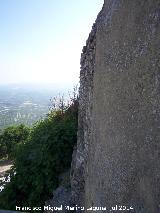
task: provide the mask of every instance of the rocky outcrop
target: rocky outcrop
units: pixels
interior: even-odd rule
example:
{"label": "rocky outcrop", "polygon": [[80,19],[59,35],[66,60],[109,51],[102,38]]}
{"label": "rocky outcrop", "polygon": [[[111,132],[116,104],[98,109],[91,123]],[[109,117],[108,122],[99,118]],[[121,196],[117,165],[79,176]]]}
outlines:
{"label": "rocky outcrop", "polygon": [[159,162],[160,158],[160,124],[160,53],[159,49],[160,43],[160,1],[155,0],[151,1],[147,0],[105,0],[104,5],[90,34],[82,53],[81,60],[79,114],[79,124],[77,150],[74,153],[75,156],[72,165],[71,184],[72,190],[72,204],[83,205],[87,208],[91,206],[104,206],[107,208],[106,212],[117,205],[117,209],[121,206],[128,208],[128,212],[133,212],[130,207],[134,208],[134,212],[138,213],[160,213],[160,166]]}
{"label": "rocky outcrop", "polygon": [[[45,202],[44,212],[46,213],[59,212],[64,213],[68,212],[67,207],[71,205],[71,195],[70,178],[70,170],[67,171],[59,175],[59,187],[54,190],[53,193],[53,198]],[[58,207],[57,209],[56,211],[56,207]]]}
{"label": "rocky outcrop", "polygon": [[[59,186],[53,193],[53,198],[45,203],[45,211],[43,212],[49,213],[56,212],[54,213],[59,212],[64,213],[68,212],[67,207],[68,206],[70,206],[70,200],[71,192],[70,188],[67,188],[63,186]],[[57,211],[56,209],[57,207]]]}

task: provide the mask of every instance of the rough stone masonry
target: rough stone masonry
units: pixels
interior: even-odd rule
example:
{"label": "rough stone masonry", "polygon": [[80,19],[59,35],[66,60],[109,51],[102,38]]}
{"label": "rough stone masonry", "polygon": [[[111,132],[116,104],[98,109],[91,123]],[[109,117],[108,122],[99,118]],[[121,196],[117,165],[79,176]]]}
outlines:
{"label": "rough stone masonry", "polygon": [[104,212],[110,212],[111,207],[118,205],[131,206],[135,209],[124,212],[148,213],[160,213],[160,0],[105,0],[102,10],[99,14],[83,50],[81,58],[80,91],[79,125],[77,149],[74,153],[71,176],[72,196],[72,203],[79,205],[85,205],[86,208],[92,206],[106,206],[108,210]]}

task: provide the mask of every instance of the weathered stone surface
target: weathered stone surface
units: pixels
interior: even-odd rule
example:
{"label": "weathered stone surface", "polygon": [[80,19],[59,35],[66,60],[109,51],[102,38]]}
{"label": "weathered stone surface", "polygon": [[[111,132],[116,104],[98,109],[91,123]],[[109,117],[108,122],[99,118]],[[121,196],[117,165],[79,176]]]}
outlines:
{"label": "weathered stone surface", "polygon": [[81,60],[80,89],[79,125],[77,151],[72,177],[72,193],[75,204],[88,206],[106,206],[109,210],[112,206],[119,205],[126,205],[134,207],[136,213],[160,213],[160,102],[160,0],[105,0],[103,8],[99,15],[90,35],[86,45],[83,49]]}
{"label": "weathered stone surface", "polygon": [[93,83],[93,79],[95,64],[95,47],[96,39],[95,41],[96,35],[96,25],[93,25],[92,30],[86,43],[86,45],[83,49],[83,51],[81,57],[81,67],[80,82],[84,83],[80,85],[79,92],[79,117],[78,124],[79,122],[78,131],[78,137],[77,146],[74,151],[73,154],[72,158],[71,181],[71,185],[72,191],[71,202],[72,206],[76,205],[80,206],[84,206],[84,201],[85,179],[86,173],[85,175],[86,169],[85,171],[87,161],[88,149],[88,143],[90,140],[90,135],[91,119],[92,117],[90,113],[91,113],[92,101]]}
{"label": "weathered stone surface", "polygon": [[[45,210],[44,212],[48,213],[57,212],[65,213],[69,211],[67,209],[66,211],[66,206],[70,205],[70,200],[71,192],[70,188],[67,188],[63,186],[58,187],[54,192],[53,195],[53,199],[46,202],[45,205],[46,206],[52,207],[49,209],[51,210]],[[54,207],[56,207],[60,208],[62,205],[62,210],[55,210]]]}
{"label": "weathered stone surface", "polygon": [[[69,171],[62,173],[59,177],[59,185],[60,185],[53,193],[53,198],[50,200],[45,202],[45,204],[46,208],[44,212],[48,213],[57,212],[65,213],[69,211],[67,209],[66,211],[66,206],[70,206],[71,195],[70,180],[70,171]],[[55,210],[54,207],[61,207],[62,204],[62,210]],[[51,207],[49,211],[49,207],[47,210],[47,206]]]}

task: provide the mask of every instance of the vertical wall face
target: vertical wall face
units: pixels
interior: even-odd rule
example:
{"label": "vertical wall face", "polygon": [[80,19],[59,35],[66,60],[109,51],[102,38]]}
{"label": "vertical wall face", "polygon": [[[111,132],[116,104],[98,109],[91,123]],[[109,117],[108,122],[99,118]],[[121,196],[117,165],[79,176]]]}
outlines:
{"label": "vertical wall face", "polygon": [[[83,192],[86,207],[93,206],[107,206],[108,209],[115,205],[131,205],[135,208],[135,212],[156,213],[160,213],[160,1],[152,0],[105,0],[104,6],[96,22],[95,41],[95,53],[91,60],[95,59],[92,78],[89,77],[89,69],[85,71],[85,65],[82,63],[80,94],[79,134],[77,158],[77,168],[83,168],[83,182]],[[89,54],[89,50],[85,49],[85,53]],[[92,86],[87,87],[89,81]]]}
{"label": "vertical wall face", "polygon": [[92,107],[93,93],[93,79],[95,67],[95,58],[96,36],[96,25],[93,25],[92,30],[86,43],[86,45],[83,49],[83,51],[81,57],[81,64],[80,83],[81,81],[79,92],[79,116],[78,137],[77,146],[73,154],[72,159],[71,179],[72,197],[72,202],[71,200],[72,205],[75,205],[84,206],[85,194],[85,187],[86,167],[88,153],[88,149],[90,140],[91,132]]}
{"label": "vertical wall face", "polygon": [[144,208],[144,212],[153,213],[159,212],[158,208],[160,197],[159,191],[160,185],[160,107],[160,52],[159,48],[160,44],[160,29],[159,25],[160,19],[160,9],[158,1],[145,1],[141,0],[129,1],[113,1],[106,1],[100,20],[97,24],[95,69],[93,87],[93,101],[91,131],[91,140],[89,141],[88,166],[88,176],[86,176],[85,194],[86,205],[94,205],[110,207],[117,204],[126,205],[124,204],[132,205],[136,208]]}

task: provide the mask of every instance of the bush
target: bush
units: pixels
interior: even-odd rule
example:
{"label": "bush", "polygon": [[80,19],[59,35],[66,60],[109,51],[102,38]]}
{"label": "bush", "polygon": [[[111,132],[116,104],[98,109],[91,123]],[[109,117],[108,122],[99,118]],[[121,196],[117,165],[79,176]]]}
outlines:
{"label": "bush", "polygon": [[[58,109],[52,109],[45,119],[38,122],[34,125],[30,133],[30,136],[27,142],[21,143],[17,150],[17,153],[15,159],[15,164],[13,168],[10,172],[12,177],[11,182],[7,185],[5,189],[0,195],[0,208],[6,208],[11,210],[15,210],[15,206],[44,206],[44,202],[50,198],[51,198],[53,190],[58,186],[58,177],[60,173],[64,172],[70,168],[71,161],[72,157],[73,147],[76,142],[77,138],[77,131],[78,103],[77,99],[72,99],[71,105],[63,105],[63,107]],[[14,176],[14,171],[16,173]]]}

